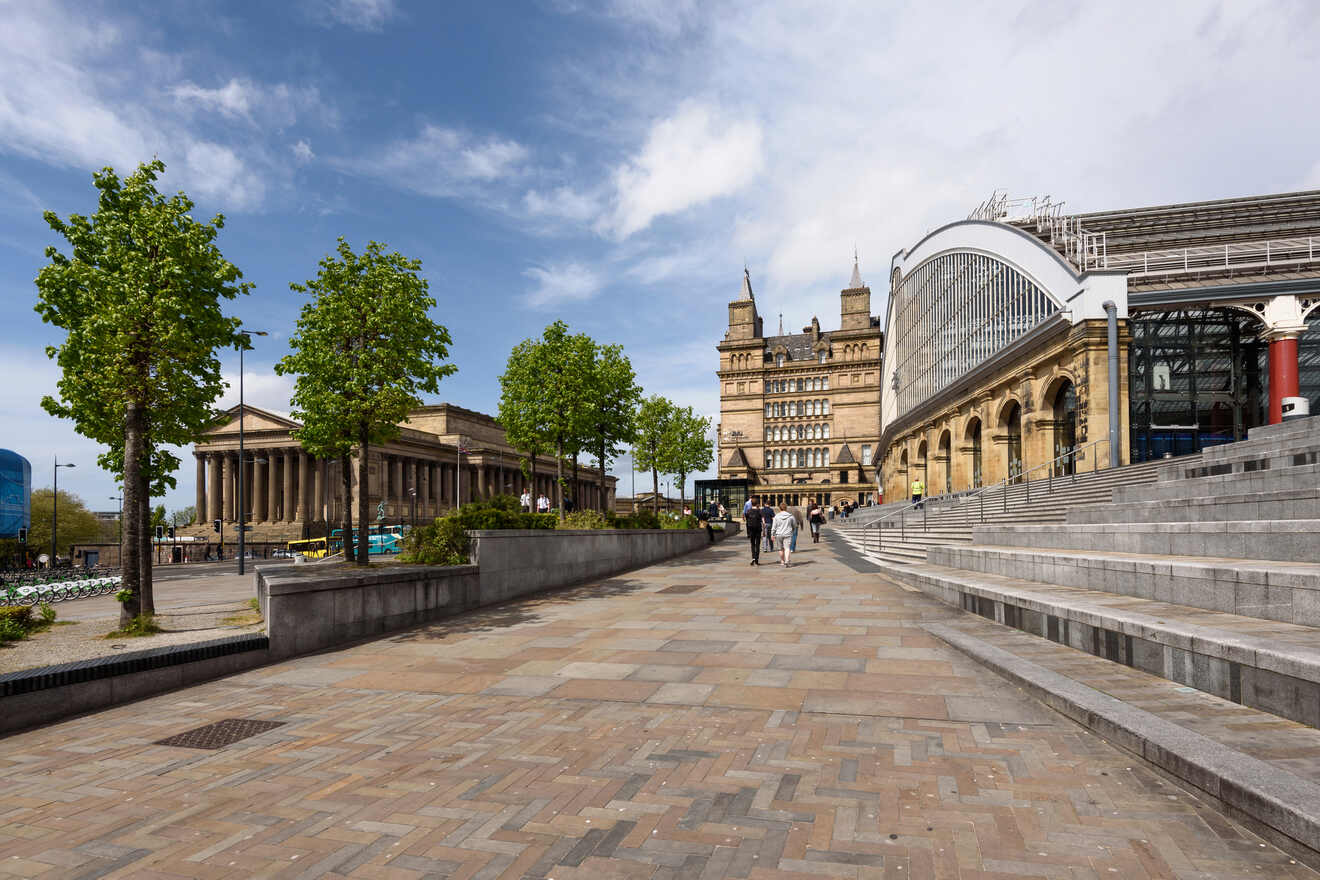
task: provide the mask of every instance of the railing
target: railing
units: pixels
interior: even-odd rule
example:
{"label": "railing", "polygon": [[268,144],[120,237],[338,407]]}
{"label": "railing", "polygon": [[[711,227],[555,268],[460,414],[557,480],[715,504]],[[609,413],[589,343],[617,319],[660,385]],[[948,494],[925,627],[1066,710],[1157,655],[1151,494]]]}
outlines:
{"label": "railing", "polygon": [[1136,253],[1107,255],[1105,262],[1094,267],[1116,269],[1127,269],[1130,277],[1155,276],[1195,272],[1297,265],[1320,260],[1320,240],[1311,236],[1261,241],[1157,250]]}
{"label": "railing", "polygon": [[[965,527],[971,525],[970,507],[974,498],[978,511],[978,522],[985,523],[987,494],[996,489],[1001,489],[1002,512],[1008,512],[1010,488],[1022,485],[1022,504],[1030,504],[1032,491],[1031,473],[1047,468],[1045,478],[1037,480],[1037,497],[1042,496],[1039,484],[1044,483],[1044,495],[1053,494],[1055,483],[1070,484],[1077,482],[1079,454],[1092,449],[1092,475],[1099,469],[1099,447],[1110,442],[1106,437],[1079,447],[1075,447],[1048,462],[1037,465],[990,486],[979,488],[968,492],[911,502],[861,526],[862,530],[874,528],[876,532],[876,551],[883,551],[883,543],[885,523],[898,516],[899,543],[906,542],[906,514],[920,508],[923,514],[920,531],[929,531],[929,504],[935,501],[956,502],[961,507],[963,515],[961,525]],[[864,531],[862,541],[863,550],[868,549],[868,538]],[[940,513],[949,512],[945,507]],[[1059,475],[1059,469],[1067,472]]]}

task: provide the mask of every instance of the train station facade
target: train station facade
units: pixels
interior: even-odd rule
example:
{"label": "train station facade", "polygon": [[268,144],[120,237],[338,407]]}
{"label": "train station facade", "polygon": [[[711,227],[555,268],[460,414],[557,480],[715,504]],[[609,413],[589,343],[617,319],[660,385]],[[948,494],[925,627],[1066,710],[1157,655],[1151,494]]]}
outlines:
{"label": "train station facade", "polygon": [[968,218],[937,229],[892,259],[885,324],[877,478],[887,499],[905,497],[914,478],[922,479],[931,495],[963,492],[1009,480],[1037,479],[1189,452],[1245,438],[1248,428],[1282,419],[1287,408],[1320,405],[1320,191],[1073,215],[1047,200],[1015,203],[997,195]]}

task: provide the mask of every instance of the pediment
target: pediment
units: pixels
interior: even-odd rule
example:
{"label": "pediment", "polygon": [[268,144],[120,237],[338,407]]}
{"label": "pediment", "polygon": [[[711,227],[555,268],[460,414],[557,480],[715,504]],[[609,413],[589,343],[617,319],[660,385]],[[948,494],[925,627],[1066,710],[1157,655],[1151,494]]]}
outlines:
{"label": "pediment", "polygon": [[[242,428],[245,433],[263,431],[287,431],[301,427],[300,423],[278,414],[245,404],[243,408],[243,421]],[[238,406],[234,406],[223,413],[221,419],[205,434],[209,436],[235,434],[239,432]]]}

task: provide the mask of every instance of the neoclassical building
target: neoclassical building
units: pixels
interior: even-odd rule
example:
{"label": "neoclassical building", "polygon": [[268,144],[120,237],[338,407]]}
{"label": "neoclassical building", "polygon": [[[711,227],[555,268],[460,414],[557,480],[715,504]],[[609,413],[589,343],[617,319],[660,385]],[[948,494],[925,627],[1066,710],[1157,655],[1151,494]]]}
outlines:
{"label": "neoclassical building", "polygon": [[765,335],[747,270],[739,296],[728,305],[728,331],[717,347],[720,358],[721,415],[719,429],[719,483],[724,484],[722,500],[740,501],[748,493],[795,504],[813,496],[832,503],[846,499],[864,502],[873,498],[876,490],[874,458],[879,446],[879,407],[883,334],[877,317],[871,315],[871,295],[855,262],[849,286],[840,293],[840,328],[823,331],[816,316],[800,333]]}
{"label": "neoclassical building", "polygon": [[[525,489],[554,499],[555,460],[547,456],[539,459],[531,482],[521,472],[521,454],[507,443],[502,426],[488,415],[445,404],[414,409],[395,440],[369,450],[369,501],[372,517],[381,501],[387,523],[428,520],[454,507],[458,498],[465,502],[501,493],[519,495]],[[333,529],[340,522],[345,502],[340,462],[313,459],[291,435],[300,423],[253,406],[243,407],[244,501],[253,541],[290,540],[323,533],[327,521]],[[237,524],[239,419],[237,406],[195,446],[197,521],[189,531],[209,535],[213,519]],[[565,491],[582,506],[613,509],[615,477],[606,474],[606,498],[599,497],[598,471],[580,465],[576,482]],[[352,511],[356,522],[360,485],[356,458],[352,464]]]}
{"label": "neoclassical building", "polygon": [[1252,426],[1281,420],[1285,408],[1320,404],[1320,192],[1307,192],[1071,215],[1045,198],[1016,203],[995,195],[968,218],[939,228],[893,258],[886,321],[880,467],[887,498],[904,497],[914,477],[922,477],[932,495],[1191,452],[1243,438]]}

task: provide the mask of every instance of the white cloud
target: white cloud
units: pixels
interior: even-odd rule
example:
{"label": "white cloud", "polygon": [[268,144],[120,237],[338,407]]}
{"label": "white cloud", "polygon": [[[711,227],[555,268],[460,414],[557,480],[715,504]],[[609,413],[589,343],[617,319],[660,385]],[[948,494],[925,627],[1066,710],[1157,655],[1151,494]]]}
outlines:
{"label": "white cloud", "polygon": [[399,13],[395,0],[319,0],[311,4],[310,11],[314,19],[325,26],[341,25],[364,32],[380,32],[387,22]]}
{"label": "white cloud", "polygon": [[530,267],[522,273],[536,284],[525,296],[525,302],[536,309],[558,306],[568,303],[586,301],[595,296],[604,286],[604,280],[595,270],[576,262],[544,267],[538,266]]}
{"label": "white cloud", "polygon": [[527,216],[537,219],[563,220],[581,224],[595,219],[600,214],[600,199],[592,194],[581,193],[566,186],[562,186],[543,192],[534,189],[526,192],[523,198],[523,206]]}
{"label": "white cloud", "polygon": [[337,112],[322,103],[318,89],[314,87],[299,87],[284,83],[268,85],[245,79],[231,78],[226,84],[213,88],[207,88],[187,80],[171,87],[168,92],[181,104],[224,116],[229,119],[242,120],[253,126],[279,129],[294,124],[300,116],[314,116],[319,123],[334,125],[338,122]]}
{"label": "white cloud", "polygon": [[[276,375],[270,367],[253,366],[249,358],[244,370],[243,398],[245,405],[249,405],[287,417],[290,412],[294,381],[294,377]],[[221,374],[227,387],[216,404],[217,409],[227,409],[237,405],[239,401],[238,377],[235,362]]]}
{"label": "white cloud", "polygon": [[315,154],[307,140],[303,139],[296,142],[291,148],[296,161],[300,164],[305,164],[310,162],[315,158]]}
{"label": "white cloud", "polygon": [[492,136],[481,137],[457,128],[426,124],[416,136],[398,140],[373,153],[354,157],[333,159],[332,164],[346,171],[377,178],[395,187],[437,197],[476,196],[484,186],[519,177],[529,154],[527,148],[515,141]]}
{"label": "white cloud", "polygon": [[764,165],[761,125],[752,120],[726,119],[726,114],[717,107],[692,101],[683,103],[673,115],[654,124],[639,154],[613,172],[616,203],[613,214],[603,226],[621,239],[646,228],[657,217],[675,213],[739,191],[756,177]]}

